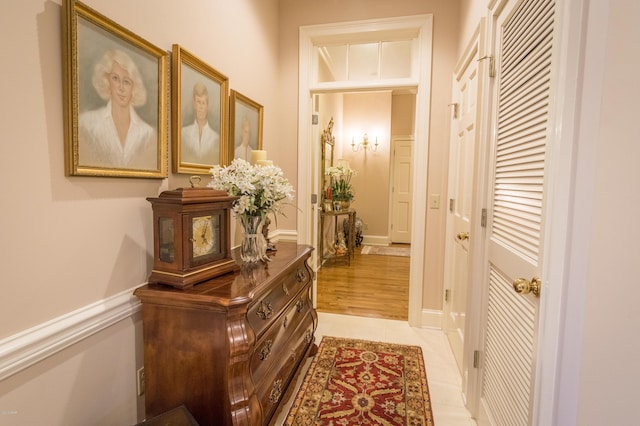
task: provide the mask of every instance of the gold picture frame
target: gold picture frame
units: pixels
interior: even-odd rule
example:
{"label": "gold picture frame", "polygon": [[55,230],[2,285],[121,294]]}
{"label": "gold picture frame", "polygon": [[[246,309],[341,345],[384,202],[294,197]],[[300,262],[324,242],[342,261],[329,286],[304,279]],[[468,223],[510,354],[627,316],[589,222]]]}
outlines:
{"label": "gold picture frame", "polygon": [[251,162],[251,154],[252,150],[262,150],[263,142],[263,106],[244,95],[234,90],[231,90],[230,97],[230,132],[228,152],[229,152],[229,162],[236,158],[241,158]]}
{"label": "gold picture frame", "polygon": [[167,178],[168,161],[167,157],[168,73],[168,53],[157,47],[77,0],[63,0],[63,106],[65,141],[65,174],[71,176],[131,177],[138,178]]}
{"label": "gold picture frame", "polygon": [[226,157],[228,94],[228,78],[177,44],[174,44],[172,50],[172,161],[174,173],[207,174],[214,165],[223,164]]}

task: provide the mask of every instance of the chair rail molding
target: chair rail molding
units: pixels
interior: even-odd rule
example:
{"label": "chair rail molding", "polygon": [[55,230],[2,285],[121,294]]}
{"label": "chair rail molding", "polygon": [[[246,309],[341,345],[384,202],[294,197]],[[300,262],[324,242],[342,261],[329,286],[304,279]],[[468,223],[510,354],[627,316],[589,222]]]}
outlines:
{"label": "chair rail molding", "polygon": [[114,295],[58,317],[0,340],[0,380],[7,378],[63,350],[84,339],[101,331],[141,310],[141,305],[139,301],[133,294],[135,287]]}

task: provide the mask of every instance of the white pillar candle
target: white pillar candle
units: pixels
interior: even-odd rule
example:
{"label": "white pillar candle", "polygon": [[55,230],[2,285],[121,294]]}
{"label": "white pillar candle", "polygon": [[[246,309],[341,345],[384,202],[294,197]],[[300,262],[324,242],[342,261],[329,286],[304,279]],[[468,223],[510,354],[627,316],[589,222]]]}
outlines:
{"label": "white pillar candle", "polygon": [[251,154],[251,164],[257,164],[258,161],[265,160],[267,159],[267,152],[264,150],[253,150]]}
{"label": "white pillar candle", "polygon": [[273,166],[273,161],[271,160],[257,160],[256,163],[256,165],[265,166]]}

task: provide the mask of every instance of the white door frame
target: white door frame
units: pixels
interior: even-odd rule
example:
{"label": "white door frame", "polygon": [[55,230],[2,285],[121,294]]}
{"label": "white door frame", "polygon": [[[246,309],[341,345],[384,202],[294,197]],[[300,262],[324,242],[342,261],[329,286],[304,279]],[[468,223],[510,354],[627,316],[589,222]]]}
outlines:
{"label": "white door frame", "polygon": [[[313,179],[308,172],[312,167],[313,158],[311,145],[312,135],[312,89],[311,84],[314,73],[314,38],[345,35],[374,31],[395,31],[403,29],[418,33],[417,60],[417,79],[411,84],[418,88],[416,96],[416,120],[413,171],[414,194],[412,210],[412,218],[426,218],[426,203],[431,81],[432,41],[433,15],[419,15],[414,16],[301,27],[299,41],[299,95],[298,142],[297,234],[299,243],[308,244],[312,242],[313,218],[317,206],[311,204]],[[422,317],[422,298],[424,282],[423,272],[424,268],[425,238],[426,224],[424,220],[415,220],[412,227],[409,290],[409,302],[408,323],[413,326],[420,326]],[[379,89],[397,87],[389,82],[382,82],[368,87]],[[334,90],[343,90],[350,87],[341,87],[335,86]],[[318,290],[314,281],[314,294]]]}

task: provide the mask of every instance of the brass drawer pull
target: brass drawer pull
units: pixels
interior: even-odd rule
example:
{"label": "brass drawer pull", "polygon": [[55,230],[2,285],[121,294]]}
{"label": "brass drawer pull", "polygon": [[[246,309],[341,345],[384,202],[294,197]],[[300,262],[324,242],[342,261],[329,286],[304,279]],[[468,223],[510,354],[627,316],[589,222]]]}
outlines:
{"label": "brass drawer pull", "polygon": [[311,343],[313,339],[313,336],[311,331],[309,330],[307,330],[304,337],[304,342],[307,344]]}
{"label": "brass drawer pull", "polygon": [[273,309],[269,301],[261,301],[258,309],[256,313],[261,319],[265,320],[270,318],[273,314]]}
{"label": "brass drawer pull", "polygon": [[289,294],[289,290],[286,285],[286,282],[283,282],[282,285],[282,287],[284,294],[288,296]]}
{"label": "brass drawer pull", "polygon": [[264,344],[260,350],[258,355],[260,360],[266,360],[269,356],[271,352],[273,341],[269,338]]}
{"label": "brass drawer pull", "polygon": [[269,400],[274,404],[278,402],[282,395],[282,380],[278,378],[274,384],[269,396]]}
{"label": "brass drawer pull", "polygon": [[297,312],[301,312],[304,308],[305,307],[305,303],[304,299],[299,299],[296,303],[296,308]]}
{"label": "brass drawer pull", "polygon": [[296,273],[296,278],[298,282],[302,282],[306,280],[307,279],[307,275],[305,271],[303,270],[298,270]]}

